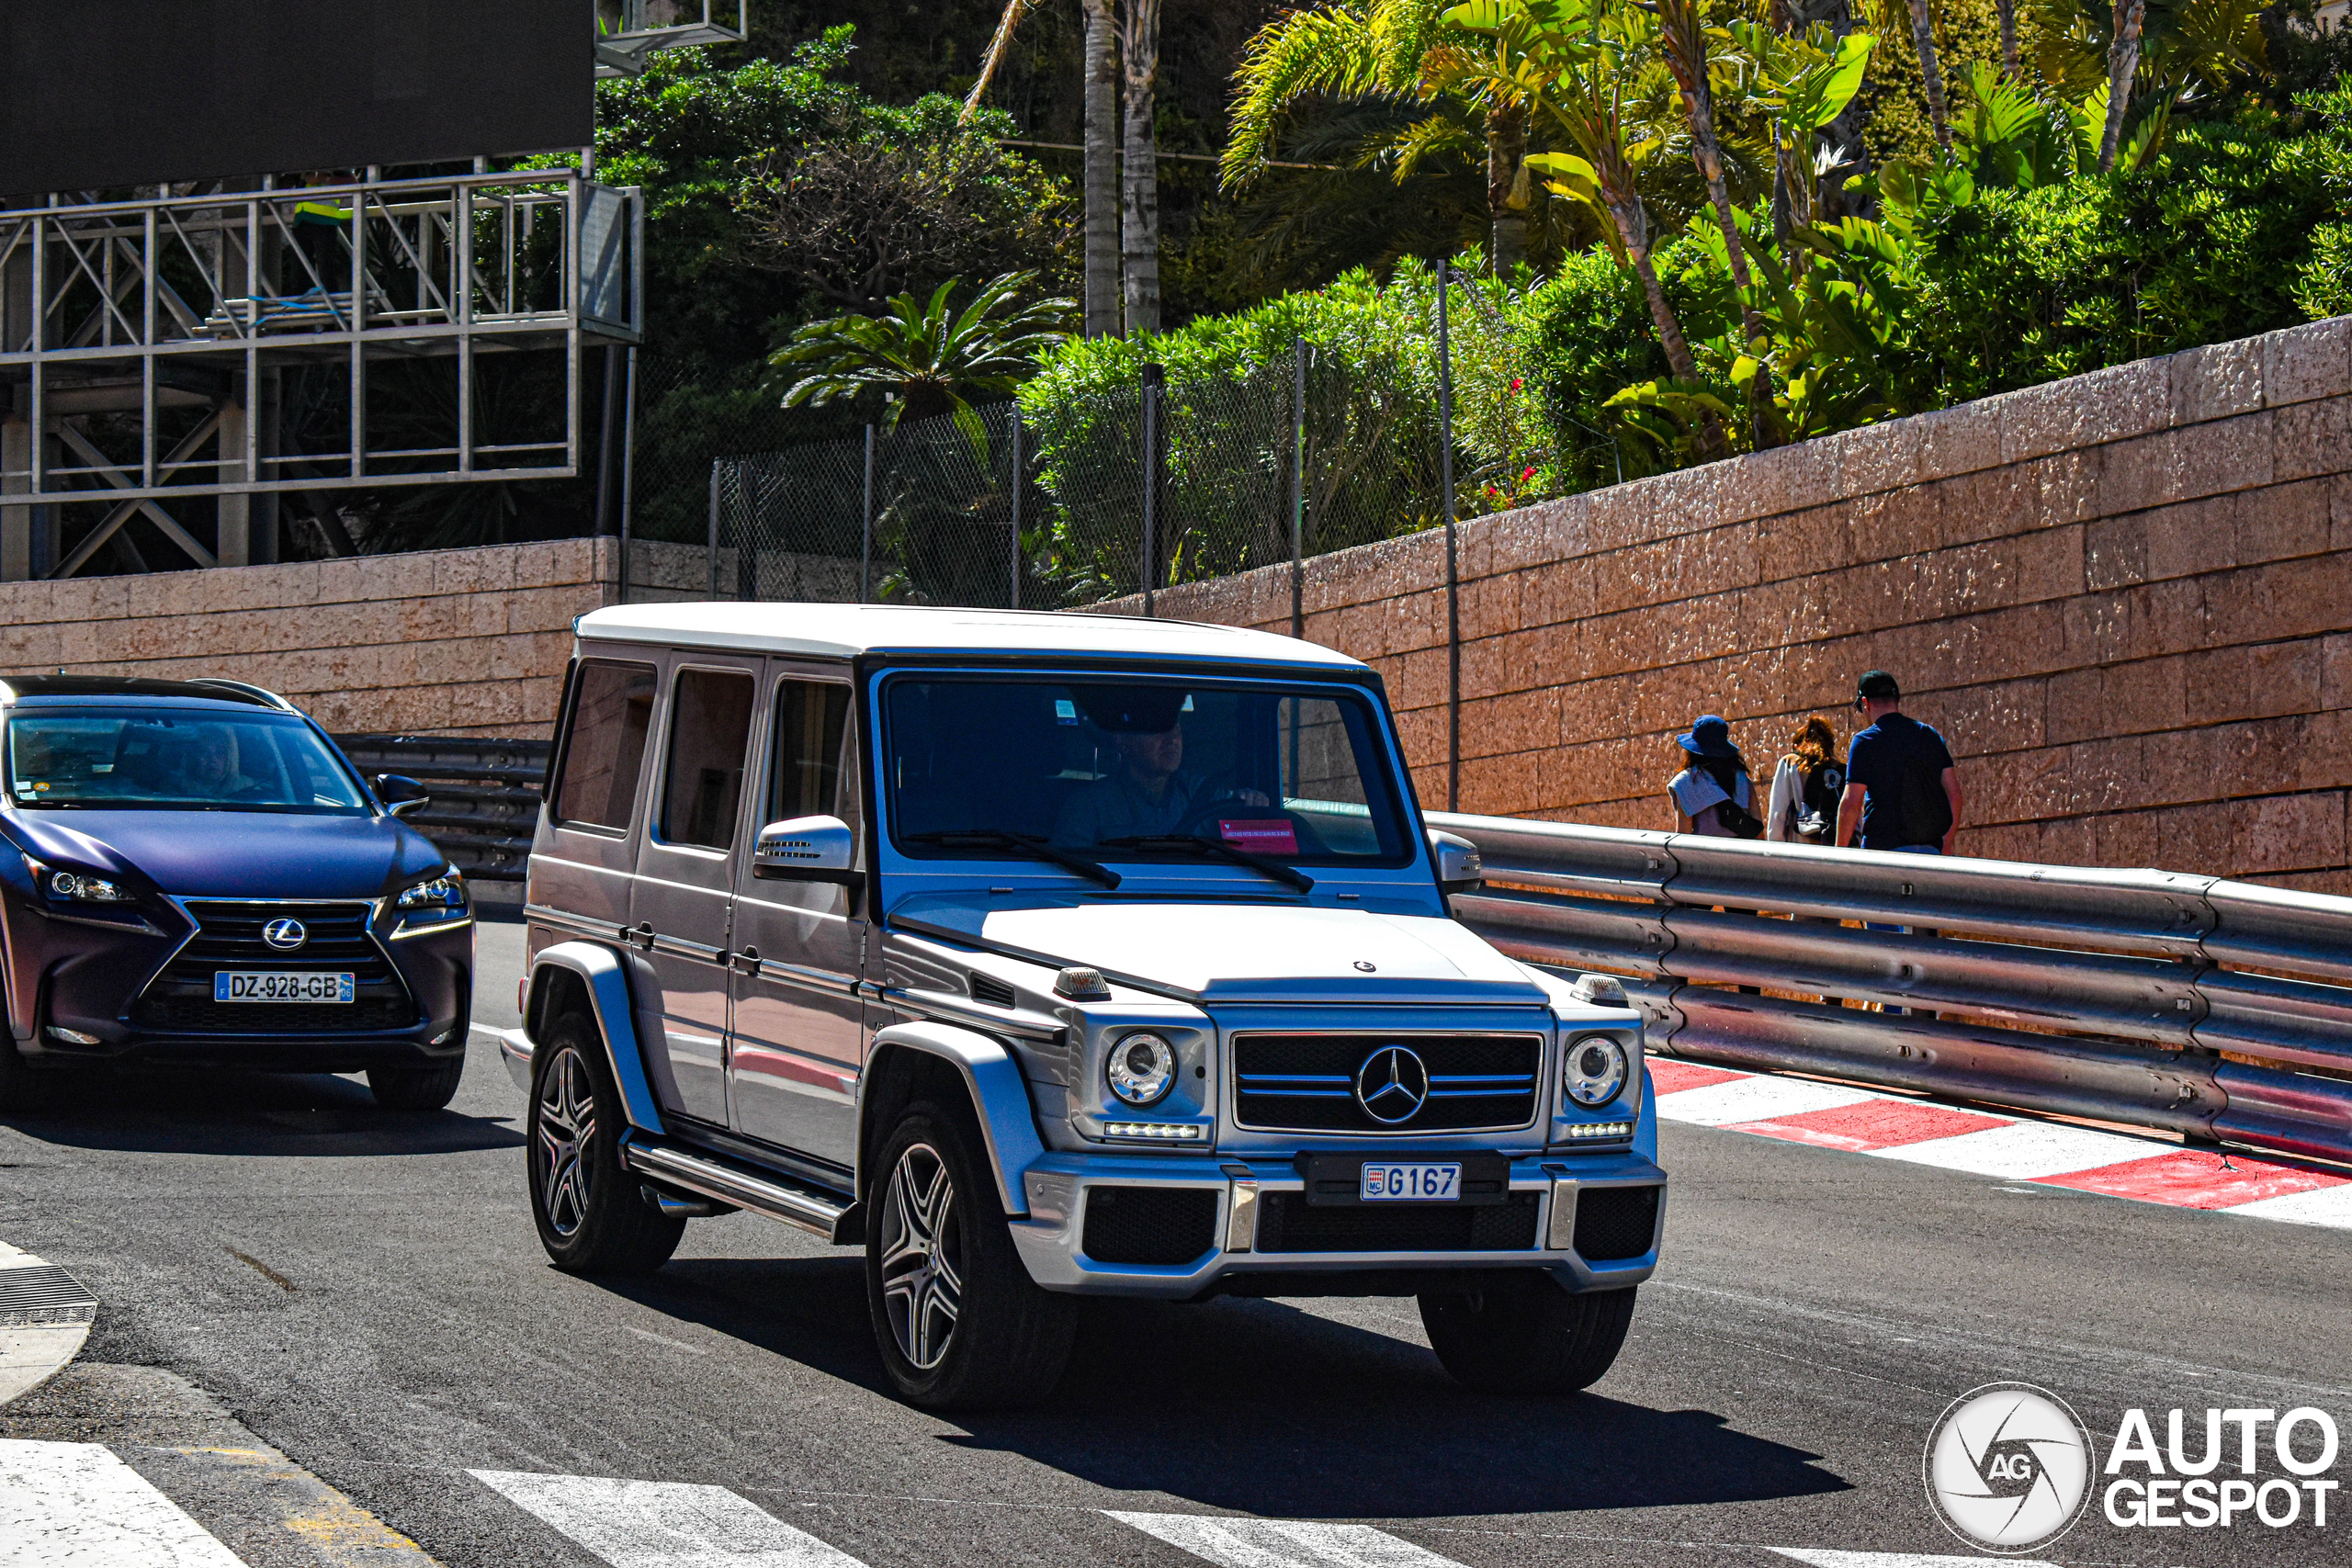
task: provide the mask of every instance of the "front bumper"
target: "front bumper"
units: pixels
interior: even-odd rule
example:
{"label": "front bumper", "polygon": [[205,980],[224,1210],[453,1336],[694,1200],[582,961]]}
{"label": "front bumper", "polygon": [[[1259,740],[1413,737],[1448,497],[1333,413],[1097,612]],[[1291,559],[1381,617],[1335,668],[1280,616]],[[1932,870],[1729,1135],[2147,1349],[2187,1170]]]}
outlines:
{"label": "front bumper", "polygon": [[[1306,1183],[1291,1161],[1227,1156],[1047,1155],[1023,1174],[1029,1217],[1010,1223],[1015,1247],[1035,1281],[1047,1289],[1073,1293],[1187,1300],[1243,1287],[1252,1293],[1280,1293],[1282,1276],[1296,1276],[1302,1293],[1348,1294],[1347,1276],[1363,1276],[1365,1294],[1396,1294],[1396,1281],[1424,1281],[1432,1274],[1532,1268],[1552,1271],[1573,1292],[1621,1289],[1642,1283],[1656,1270],[1665,1207],[1666,1174],[1653,1161],[1631,1151],[1520,1157],[1510,1162],[1509,1192],[1534,1199],[1535,1247],[1502,1251],[1260,1251],[1250,1214],[1237,1225],[1237,1209],[1253,1210],[1273,1193],[1304,1194]],[[1217,1194],[1213,1247],[1188,1262],[1167,1265],[1103,1262],[1088,1256],[1083,1247],[1090,1194],[1102,1187],[1178,1188]],[[1584,1191],[1630,1188],[1656,1188],[1657,1208],[1647,1250],[1637,1257],[1589,1262],[1574,1248],[1574,1205]]]}

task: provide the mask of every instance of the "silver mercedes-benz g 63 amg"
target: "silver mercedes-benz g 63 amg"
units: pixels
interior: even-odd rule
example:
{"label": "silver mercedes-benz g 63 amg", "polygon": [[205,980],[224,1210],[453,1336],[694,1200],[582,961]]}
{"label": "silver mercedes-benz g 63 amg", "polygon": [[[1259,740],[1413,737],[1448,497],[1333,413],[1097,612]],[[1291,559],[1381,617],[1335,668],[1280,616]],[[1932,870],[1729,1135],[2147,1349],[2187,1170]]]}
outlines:
{"label": "silver mercedes-benz g 63 amg", "polygon": [[604,609],[581,618],[529,871],[524,1024],[503,1047],[528,1100],[528,1187],[541,1242],[562,1269],[649,1270],[671,1256],[687,1218],[748,1209],[862,1247],[879,1355],[902,1394],[932,1408],[1016,1403],[1048,1392],[1066,1357],[1080,1297],[1413,1294],[1442,1364],[1473,1387],[1572,1391],[1607,1370],[1657,1257],[1665,1188],[1637,1016],[1606,976],[1559,977],[1505,957],[1448,917],[1447,896],[1478,881],[1474,847],[1424,828],[1378,676],[1322,647],[1262,633],[1144,618],[844,605],[711,603]]}

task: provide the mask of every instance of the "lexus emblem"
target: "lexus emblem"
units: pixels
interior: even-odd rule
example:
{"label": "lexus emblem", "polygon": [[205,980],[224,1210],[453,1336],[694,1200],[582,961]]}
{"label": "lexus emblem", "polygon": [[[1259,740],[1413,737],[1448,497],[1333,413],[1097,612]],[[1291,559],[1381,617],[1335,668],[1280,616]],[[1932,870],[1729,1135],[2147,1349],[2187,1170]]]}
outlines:
{"label": "lexus emblem", "polygon": [[262,932],[264,942],[273,949],[289,952],[302,947],[307,940],[307,929],[300,920],[288,918],[282,918],[266,922]]}
{"label": "lexus emblem", "polygon": [[1429,1077],[1424,1064],[1416,1053],[1400,1045],[1392,1045],[1374,1052],[1357,1071],[1355,1087],[1358,1100],[1367,1113],[1382,1123],[1396,1124],[1408,1120],[1421,1109],[1429,1095]]}

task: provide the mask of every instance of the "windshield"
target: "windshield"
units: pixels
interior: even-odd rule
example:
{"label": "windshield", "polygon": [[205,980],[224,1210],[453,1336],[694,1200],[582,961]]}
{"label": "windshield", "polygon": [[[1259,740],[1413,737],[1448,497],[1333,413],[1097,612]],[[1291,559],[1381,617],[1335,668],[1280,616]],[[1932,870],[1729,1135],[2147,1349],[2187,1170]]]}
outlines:
{"label": "windshield", "polygon": [[1005,845],[986,843],[989,835],[1012,835],[1100,860],[1226,859],[1215,845],[1287,863],[1402,865],[1412,860],[1401,798],[1369,699],[1353,690],[1212,683],[985,678],[898,678],[885,689],[887,790],[893,841],[909,855],[1004,859]]}
{"label": "windshield", "polygon": [[19,808],[198,809],[363,814],[369,808],[356,784],[310,727],[289,715],[126,708],[18,712],[6,724],[6,771],[11,800]]}

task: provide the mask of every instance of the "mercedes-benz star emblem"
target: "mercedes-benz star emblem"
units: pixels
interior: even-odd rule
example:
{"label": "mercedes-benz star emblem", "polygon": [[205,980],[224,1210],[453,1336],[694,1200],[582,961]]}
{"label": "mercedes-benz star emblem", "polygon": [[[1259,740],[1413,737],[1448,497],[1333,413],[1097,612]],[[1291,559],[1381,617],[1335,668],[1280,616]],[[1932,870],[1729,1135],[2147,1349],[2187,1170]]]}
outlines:
{"label": "mercedes-benz star emblem", "polygon": [[307,941],[307,929],[300,920],[288,918],[281,918],[268,922],[263,929],[262,935],[266,943],[275,950],[292,951],[300,948]]}
{"label": "mercedes-benz star emblem", "polygon": [[1430,1090],[1426,1066],[1415,1052],[1400,1045],[1392,1045],[1374,1052],[1359,1068],[1355,1083],[1357,1098],[1368,1115],[1385,1124],[1401,1123],[1415,1115],[1426,1101]]}

